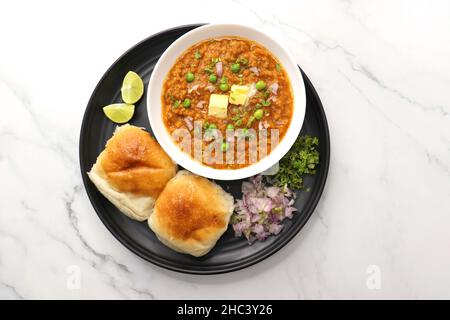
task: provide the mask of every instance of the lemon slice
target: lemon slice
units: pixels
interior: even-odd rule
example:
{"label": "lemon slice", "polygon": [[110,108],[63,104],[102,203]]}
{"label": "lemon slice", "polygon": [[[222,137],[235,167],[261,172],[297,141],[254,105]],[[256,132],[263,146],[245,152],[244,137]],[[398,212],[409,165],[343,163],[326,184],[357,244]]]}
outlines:
{"label": "lemon slice", "polygon": [[103,107],[103,110],[106,116],[113,122],[122,124],[127,122],[133,117],[135,109],[135,106],[131,104],[121,103],[115,103],[117,104],[113,104]]}
{"label": "lemon slice", "polygon": [[137,102],[142,96],[144,92],[144,85],[142,80],[139,75],[132,71],[129,71],[124,78],[121,89],[122,100],[128,104],[133,104]]}

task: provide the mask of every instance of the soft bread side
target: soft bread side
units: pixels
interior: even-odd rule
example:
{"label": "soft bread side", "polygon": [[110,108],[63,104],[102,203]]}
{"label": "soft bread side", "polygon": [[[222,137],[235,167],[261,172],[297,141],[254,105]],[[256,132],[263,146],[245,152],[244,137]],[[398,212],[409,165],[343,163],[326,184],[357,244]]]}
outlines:
{"label": "soft bread side", "polygon": [[106,198],[123,213],[132,219],[139,221],[145,221],[153,211],[155,200],[154,198],[147,196],[140,196],[127,192],[119,192],[112,188],[106,179],[102,177],[101,170],[96,162],[88,175],[90,179],[102,194]]}
{"label": "soft bread side", "polygon": [[169,180],[176,175],[177,166],[150,135],[149,133],[140,128],[126,124],[117,128],[113,136],[108,141],[105,148],[100,154],[88,175],[90,179],[101,193],[122,212],[130,218],[140,221],[146,220],[152,212],[157,197]]}
{"label": "soft bread side", "polygon": [[233,197],[216,184],[204,178],[183,170],[178,173],[166,186],[156,201],[154,210],[148,220],[149,227],[154,231],[160,241],[171,249],[197,257],[207,254],[215,245],[218,240],[227,229],[234,206],[234,201]]}

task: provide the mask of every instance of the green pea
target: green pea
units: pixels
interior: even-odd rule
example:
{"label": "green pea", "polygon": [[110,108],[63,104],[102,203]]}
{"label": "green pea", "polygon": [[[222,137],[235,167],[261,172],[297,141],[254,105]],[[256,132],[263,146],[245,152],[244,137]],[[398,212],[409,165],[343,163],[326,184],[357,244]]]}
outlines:
{"label": "green pea", "polygon": [[217,81],[217,76],[215,74],[211,74],[209,77],[209,82],[212,83],[216,83]]}
{"label": "green pea", "polygon": [[232,124],[228,124],[226,130],[234,130],[234,126]]}
{"label": "green pea", "polygon": [[215,129],[218,127],[214,124],[209,124],[208,129]]}
{"label": "green pea", "polygon": [[191,100],[186,98],[183,102],[183,107],[188,108],[191,106]]}
{"label": "green pea", "polygon": [[224,92],[229,90],[229,85],[226,83],[221,83],[219,87],[221,91],[225,91]]}
{"label": "green pea", "polygon": [[258,120],[261,120],[262,118],[264,113],[262,109],[259,109],[255,111],[254,114],[254,118]]}
{"label": "green pea", "polygon": [[193,73],[192,72],[188,72],[186,75],[186,81],[189,82],[190,82],[194,81],[195,77]]}
{"label": "green pea", "polygon": [[266,84],[263,80],[259,80],[256,84],[256,89],[260,91],[264,89],[265,89],[266,85]]}
{"label": "green pea", "polygon": [[221,147],[222,152],[224,152],[228,150],[229,146],[228,142],[222,142]]}
{"label": "green pea", "polygon": [[239,63],[235,63],[231,65],[231,71],[234,73],[238,73],[240,70],[240,65]]}

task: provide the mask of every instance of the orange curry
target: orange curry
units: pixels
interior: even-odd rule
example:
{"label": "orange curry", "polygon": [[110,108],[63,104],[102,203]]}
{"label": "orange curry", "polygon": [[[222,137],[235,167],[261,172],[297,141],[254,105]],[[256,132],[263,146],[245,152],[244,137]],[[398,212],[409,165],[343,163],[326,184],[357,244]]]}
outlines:
{"label": "orange curry", "polygon": [[[193,124],[201,122],[201,129],[206,138],[201,143],[201,147],[204,151],[210,143],[220,143],[219,148],[212,153],[223,152],[223,163],[209,163],[202,158],[204,164],[217,169],[236,169],[250,165],[249,141],[245,143],[245,160],[239,162],[236,155],[233,161],[225,161],[228,150],[236,151],[238,144],[225,139],[227,131],[234,131],[250,140],[248,132],[256,133],[256,141],[260,142],[258,136],[263,128],[267,131],[267,151],[263,154],[268,155],[274,147],[271,137],[273,129],[277,129],[278,141],[282,139],[290,125],[293,109],[293,96],[288,76],[279,61],[263,46],[248,39],[233,37],[222,37],[203,41],[192,46],[179,57],[168,73],[164,82],[162,95],[163,121],[169,133],[173,133],[177,129],[186,129],[193,137],[198,128]],[[217,141],[217,134],[208,140],[208,135],[218,130],[223,140]],[[218,106],[212,105],[218,103],[212,98],[219,98],[220,102]],[[190,155],[195,156],[193,147]],[[228,100],[226,107],[222,105]],[[264,156],[259,152],[259,158]]]}

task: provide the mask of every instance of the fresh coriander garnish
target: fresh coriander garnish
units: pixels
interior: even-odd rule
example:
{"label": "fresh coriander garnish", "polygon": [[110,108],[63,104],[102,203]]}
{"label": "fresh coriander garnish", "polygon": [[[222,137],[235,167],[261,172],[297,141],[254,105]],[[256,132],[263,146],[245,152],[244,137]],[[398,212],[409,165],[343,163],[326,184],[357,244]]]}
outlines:
{"label": "fresh coriander garnish", "polygon": [[224,76],[220,79],[220,83],[223,84],[227,84],[228,82],[228,78]]}
{"label": "fresh coriander garnish", "polygon": [[215,66],[220,60],[220,58],[211,58],[211,62],[210,63],[204,70],[206,73],[210,74],[214,73],[215,69],[214,71]]}
{"label": "fresh coriander garnish", "polygon": [[236,63],[238,63],[245,66],[248,65],[248,59],[240,57],[236,60]]}
{"label": "fresh coriander garnish", "polygon": [[188,108],[191,106],[191,100],[187,98],[183,101],[183,107]]}
{"label": "fresh coriander garnish", "polygon": [[278,62],[276,65],[276,70],[279,72],[281,72],[282,68],[281,70],[281,66]]}
{"label": "fresh coriander garnish", "polygon": [[195,59],[198,60],[202,57],[201,52],[200,54],[199,50],[196,50],[195,54],[194,55]]}
{"label": "fresh coriander garnish", "polygon": [[211,74],[214,73],[214,68],[210,66],[207,66],[204,70],[207,74]]}
{"label": "fresh coriander garnish", "polygon": [[249,120],[247,122],[246,127],[251,127],[252,124],[256,118],[254,117],[256,116],[250,116]]}
{"label": "fresh coriander garnish", "polygon": [[220,82],[219,89],[224,92],[228,91],[229,90],[228,79],[227,77],[223,76],[220,80]]}
{"label": "fresh coriander garnish", "polygon": [[266,107],[271,105],[271,102],[267,100],[263,100],[265,99],[261,100],[261,104],[262,106],[266,106]]}
{"label": "fresh coriander garnish", "polygon": [[317,149],[319,145],[319,141],[317,137],[312,137],[307,135],[305,136],[300,136],[296,141],[290,151],[279,161],[279,172],[273,177],[279,186],[287,185],[291,189],[296,190],[305,189],[303,176],[307,174],[311,175],[316,173],[316,168],[319,163],[319,152]]}
{"label": "fresh coriander garnish", "polygon": [[180,106],[181,102],[181,100],[177,100],[173,102],[173,106],[174,108],[178,108]]}

